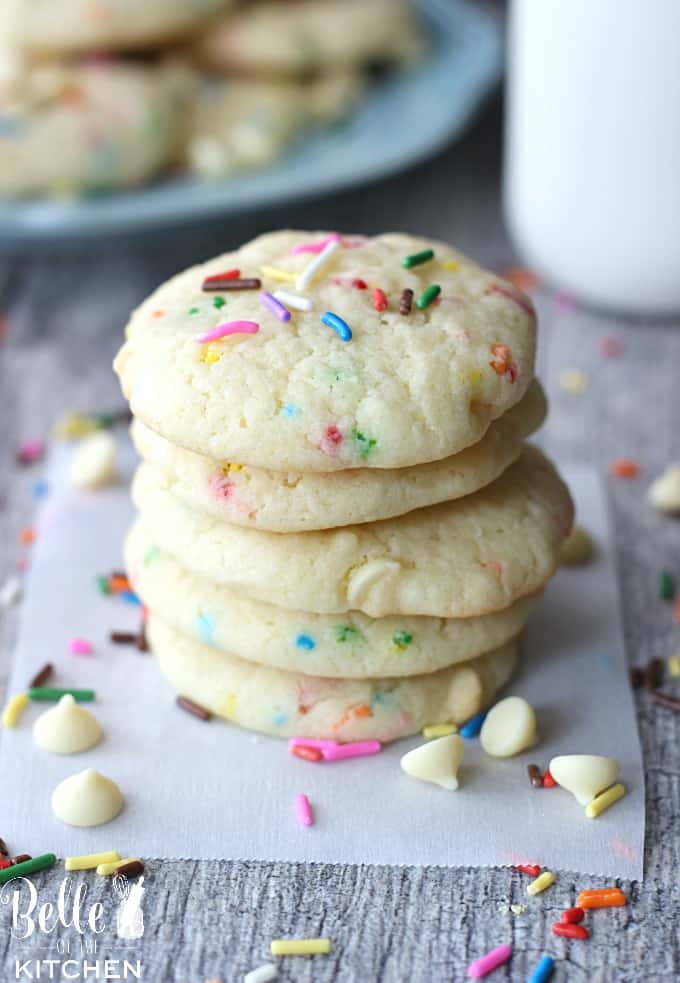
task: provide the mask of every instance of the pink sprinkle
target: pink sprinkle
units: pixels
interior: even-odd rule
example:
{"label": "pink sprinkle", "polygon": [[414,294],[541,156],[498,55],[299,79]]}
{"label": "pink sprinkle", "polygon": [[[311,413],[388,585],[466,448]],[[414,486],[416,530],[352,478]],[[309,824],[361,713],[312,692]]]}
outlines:
{"label": "pink sprinkle", "polygon": [[297,738],[291,738],[288,742],[288,749],[291,750],[297,746],[303,746],[322,749],[325,748],[331,748],[339,746],[339,742],[332,740],[317,739]]}
{"label": "pink sprinkle", "polygon": [[196,336],[196,342],[203,343],[214,341],[237,333],[254,334],[259,331],[259,324],[251,321],[243,320],[226,322]]}
{"label": "pink sprinkle", "polygon": [[615,336],[605,336],[600,341],[599,348],[603,357],[615,358],[620,356],[623,352],[624,347],[621,339]]}
{"label": "pink sprinkle", "polygon": [[20,463],[25,464],[33,463],[41,459],[45,452],[45,442],[38,438],[25,441],[21,444],[17,453],[17,458]]}
{"label": "pink sprinkle", "polygon": [[330,456],[337,456],[338,449],[343,440],[343,435],[339,428],[335,425],[329,425],[325,430],[320,445],[320,449],[326,454]]}
{"label": "pink sprinkle", "polygon": [[81,655],[91,655],[94,650],[92,644],[85,639],[76,637],[68,641],[68,648],[72,654]]}
{"label": "pink sprinkle", "polygon": [[512,954],[512,946],[505,944],[492,950],[484,956],[468,965],[468,976],[475,978],[480,978],[486,975],[509,960]]}
{"label": "pink sprinkle", "polygon": [[323,757],[325,761],[334,761],[375,754],[381,751],[382,746],[380,741],[374,740],[366,740],[368,741],[353,742],[344,744],[340,744],[335,747],[326,747],[321,749]]}
{"label": "pink sprinkle", "polygon": [[309,826],[313,825],[313,819],[310,802],[305,794],[298,794],[296,797],[296,812],[298,820],[302,826]]}
{"label": "pink sprinkle", "polygon": [[292,248],[291,252],[295,255],[303,253],[321,253],[327,244],[331,242],[342,242],[342,237],[337,233],[333,233],[323,239],[313,242],[298,244]]}
{"label": "pink sprinkle", "polygon": [[565,312],[573,311],[576,307],[576,302],[574,297],[566,292],[559,291],[554,294],[554,300],[557,308]]}

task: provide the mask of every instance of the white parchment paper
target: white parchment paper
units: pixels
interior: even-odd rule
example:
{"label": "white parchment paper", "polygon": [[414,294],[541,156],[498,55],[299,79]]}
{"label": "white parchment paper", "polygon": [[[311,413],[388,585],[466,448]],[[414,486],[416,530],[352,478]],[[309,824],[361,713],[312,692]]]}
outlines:
{"label": "white parchment paper", "polygon": [[[596,535],[599,548],[597,561],[584,569],[560,571],[526,631],[521,669],[505,692],[525,696],[537,710],[541,740],[535,749],[505,762],[485,757],[477,740],[467,742],[460,790],[451,793],[406,777],[399,768],[399,756],[419,742],[419,737],[401,741],[372,758],[318,766],[290,757],[283,741],[257,736],[215,720],[206,725],[179,710],[151,655],[108,642],[110,629],[137,628],[140,611],[117,598],[98,595],[95,576],[121,566],[121,542],[132,515],[126,483],[133,460],[128,445],[122,448],[126,472],[119,486],[90,495],[69,488],[65,476],[68,450],[56,449],[48,476],[51,493],[41,510],[9,693],[20,691],[45,661],[56,663],[55,685],[95,688],[98,700],[91,706],[105,730],[105,742],[88,752],[71,757],[51,756],[33,745],[30,726],[47,705],[32,704],[18,729],[4,732],[0,746],[0,769],[5,790],[0,805],[2,835],[28,853],[52,851],[61,856],[117,848],[123,856],[270,859],[405,865],[501,865],[529,862],[567,870],[642,879],[644,790],[640,751],[619,623],[615,574],[602,490],[593,471],[566,469],[580,521]],[[616,756],[629,795],[597,820],[588,820],[574,798],[560,788],[533,790],[525,773],[529,761],[545,768],[553,754],[582,752]],[[118,819],[106,826],[83,831],[62,825],[50,813],[50,795],[60,779],[91,765],[119,782],[127,804]],[[315,826],[305,829],[296,823],[294,801],[299,791],[308,794],[315,813]],[[66,642],[76,635],[93,641],[96,653],[90,657],[70,655]]]}

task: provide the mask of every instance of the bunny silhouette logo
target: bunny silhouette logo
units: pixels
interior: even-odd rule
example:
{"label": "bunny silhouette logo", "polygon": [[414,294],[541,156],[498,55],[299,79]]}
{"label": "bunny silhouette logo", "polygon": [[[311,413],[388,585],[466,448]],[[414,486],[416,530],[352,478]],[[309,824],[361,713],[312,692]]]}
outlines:
{"label": "bunny silhouette logo", "polygon": [[116,932],[118,939],[133,940],[142,938],[144,934],[144,917],[142,907],[142,903],[145,892],[143,885],[144,877],[141,877],[132,887],[126,875],[115,874],[112,883],[113,890],[119,902],[116,914]]}

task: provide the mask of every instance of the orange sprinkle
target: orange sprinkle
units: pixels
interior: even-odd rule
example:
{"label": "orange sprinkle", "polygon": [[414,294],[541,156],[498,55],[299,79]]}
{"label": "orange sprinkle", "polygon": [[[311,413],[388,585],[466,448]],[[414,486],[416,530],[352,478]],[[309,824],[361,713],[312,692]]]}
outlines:
{"label": "orange sprinkle", "polygon": [[113,593],[127,592],[132,590],[129,579],[125,576],[112,575],[108,581],[109,590]]}
{"label": "orange sprinkle", "polygon": [[511,353],[509,347],[503,344],[494,344],[491,348],[491,352],[494,358],[488,363],[498,375],[502,376],[507,374],[511,382],[514,382],[517,376],[517,370],[515,364],[513,363]]}
{"label": "orange sprinkle", "polygon": [[32,527],[24,527],[19,534],[19,538],[20,542],[24,545],[31,545],[35,541],[36,537],[36,530]]}
{"label": "orange sprinkle", "polygon": [[539,286],[540,281],[537,275],[532,271],[528,269],[519,267],[509,267],[502,272],[501,276],[522,291],[529,292]]}
{"label": "orange sprinkle", "polygon": [[622,457],[612,460],[609,464],[608,470],[611,475],[616,477],[628,479],[634,478],[638,476],[640,472],[640,467],[638,463],[629,458]]}
{"label": "orange sprinkle", "polygon": [[154,310],[152,313],[152,317],[157,318],[159,318],[165,316],[166,312],[165,310],[160,309],[158,310]]}
{"label": "orange sprinkle", "polygon": [[607,888],[581,891],[577,898],[576,906],[585,909],[591,909],[623,906],[627,903],[627,899],[625,895],[619,888],[613,887]]}
{"label": "orange sprinkle", "polygon": [[340,719],[334,725],[334,729],[337,729],[341,727],[350,720],[354,718],[364,718],[372,716],[371,708],[365,704],[360,704],[347,709]]}

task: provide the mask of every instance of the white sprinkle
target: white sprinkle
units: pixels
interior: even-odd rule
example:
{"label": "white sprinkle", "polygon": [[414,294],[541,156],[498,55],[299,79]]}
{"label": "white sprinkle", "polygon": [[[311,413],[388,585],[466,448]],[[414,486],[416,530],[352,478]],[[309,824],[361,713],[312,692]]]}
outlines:
{"label": "white sprinkle", "polygon": [[267,983],[277,977],[278,973],[277,967],[272,964],[263,964],[262,966],[247,973],[244,979],[244,983]]}
{"label": "white sprinkle", "polygon": [[17,576],[9,576],[0,588],[0,606],[4,608],[9,608],[19,600],[22,591],[21,582]]}
{"label": "white sprinkle", "polygon": [[277,290],[272,294],[275,298],[288,307],[298,310],[304,311],[308,311],[312,310],[313,304],[311,298],[292,293],[284,290]]}
{"label": "white sprinkle", "polygon": [[318,255],[314,257],[298,277],[296,283],[296,289],[299,291],[305,291],[317,274],[328,265],[332,257],[340,247],[340,241],[334,240],[329,242]]}

